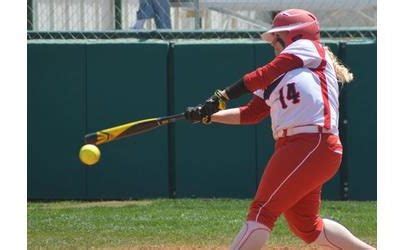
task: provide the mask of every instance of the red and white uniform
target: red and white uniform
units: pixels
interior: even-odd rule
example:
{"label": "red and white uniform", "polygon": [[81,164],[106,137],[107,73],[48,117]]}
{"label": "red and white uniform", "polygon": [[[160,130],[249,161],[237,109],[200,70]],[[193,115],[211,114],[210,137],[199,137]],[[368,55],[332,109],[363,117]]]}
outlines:
{"label": "red and white uniform", "polygon": [[[342,158],[342,147],[338,135],[338,85],[334,69],[331,61],[322,45],[317,41],[301,39],[290,44],[277,56],[271,62],[244,76],[244,83],[247,89],[254,93],[254,97],[246,106],[240,107],[240,118],[241,124],[255,124],[270,114],[271,116],[273,133],[276,140],[275,150],[264,171],[255,197],[250,207],[247,220],[260,223],[272,230],[277,219],[280,215],[284,215],[292,232],[308,243],[312,242],[319,236],[323,229],[323,222],[319,214],[322,185],[337,172]],[[240,243],[247,242],[248,235]]]}
{"label": "red and white uniform", "polygon": [[[256,88],[258,82],[260,82],[259,88],[254,91],[254,94],[264,101],[269,108],[272,122],[272,128],[275,140],[285,129],[309,125],[318,125],[333,134],[338,135],[338,121],[339,117],[338,110],[338,85],[334,69],[331,60],[325,52],[323,47],[317,42],[301,39],[291,44],[281,52],[279,56],[284,57],[288,57],[290,61],[289,65],[277,64],[278,71],[274,73],[268,73],[267,65],[245,76],[246,86],[252,89]],[[248,117],[242,116],[242,120],[248,120]],[[291,66],[296,67],[296,69],[289,70]],[[272,82],[265,82],[269,80],[274,79]],[[283,71],[287,71],[283,73],[277,73]],[[263,85],[262,82],[267,83]]]}
{"label": "red and white uniform", "polygon": [[320,215],[321,193],[322,185],[334,176],[340,165],[342,157],[342,147],[338,135],[338,84],[333,63],[320,43],[320,25],[314,14],[302,9],[289,9],[280,12],[275,16],[271,28],[260,36],[278,50],[287,45],[271,62],[244,76],[243,81],[245,86],[254,96],[248,104],[240,108],[240,124],[254,124],[271,114],[273,134],[276,141],[274,152],[268,162],[247,216],[247,222],[232,243],[231,250],[260,249],[265,243],[279,216],[283,214],[291,231],[305,242],[338,249],[374,249],[355,237],[344,227],[338,223],[322,219]]}

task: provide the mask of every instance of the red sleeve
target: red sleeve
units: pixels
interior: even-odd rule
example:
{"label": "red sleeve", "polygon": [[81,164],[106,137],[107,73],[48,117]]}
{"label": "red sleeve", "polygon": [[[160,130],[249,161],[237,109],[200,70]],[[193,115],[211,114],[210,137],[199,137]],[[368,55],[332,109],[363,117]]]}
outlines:
{"label": "red sleeve", "polygon": [[254,71],[247,74],[243,77],[244,83],[247,89],[251,92],[253,92],[258,89],[265,89],[269,85],[276,79],[283,74],[296,68],[303,67],[303,63],[302,59],[292,54],[283,53],[276,56],[274,60],[267,64],[259,68]]}
{"label": "red sleeve", "polygon": [[254,96],[247,105],[240,107],[240,124],[255,124],[259,122],[270,114],[270,108],[265,102],[265,101],[257,96]]}

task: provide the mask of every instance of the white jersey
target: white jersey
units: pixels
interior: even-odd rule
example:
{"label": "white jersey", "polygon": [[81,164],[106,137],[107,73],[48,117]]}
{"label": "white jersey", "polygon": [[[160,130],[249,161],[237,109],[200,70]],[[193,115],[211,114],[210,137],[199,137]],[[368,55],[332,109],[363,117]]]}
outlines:
{"label": "white jersey", "polygon": [[274,81],[265,89],[258,89],[253,93],[264,100],[271,109],[272,130],[274,134],[285,129],[302,126],[311,125],[317,125],[331,130],[333,134],[338,134],[339,105],[338,98],[339,93],[338,84],[332,62],[322,46],[318,43],[302,39],[291,44],[282,51],[282,53],[292,54],[300,58],[303,62],[303,67],[292,70],[282,75]]}

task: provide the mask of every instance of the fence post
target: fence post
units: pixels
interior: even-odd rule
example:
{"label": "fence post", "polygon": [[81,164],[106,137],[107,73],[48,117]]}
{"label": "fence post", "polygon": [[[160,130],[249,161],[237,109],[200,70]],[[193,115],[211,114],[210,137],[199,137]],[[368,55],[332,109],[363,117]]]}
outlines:
{"label": "fence post", "polygon": [[200,11],[199,0],[194,0],[195,16],[195,29],[197,30],[201,29],[201,22]]}
{"label": "fence post", "polygon": [[[175,124],[173,123],[168,125],[168,192],[169,198],[176,198],[176,158],[175,153],[176,155],[175,148]],[[174,48],[175,44],[170,42],[169,45],[169,49],[167,59],[167,95],[168,93],[167,102],[167,114],[171,115],[175,113],[175,102],[174,104],[175,98],[175,90],[174,86],[175,82],[174,70]]]}
{"label": "fence post", "polygon": [[114,4],[115,22],[115,29],[117,30],[121,30],[122,28],[122,1],[120,0],[114,0]]}
{"label": "fence post", "polygon": [[27,30],[33,30],[33,0],[28,0],[27,3]]}

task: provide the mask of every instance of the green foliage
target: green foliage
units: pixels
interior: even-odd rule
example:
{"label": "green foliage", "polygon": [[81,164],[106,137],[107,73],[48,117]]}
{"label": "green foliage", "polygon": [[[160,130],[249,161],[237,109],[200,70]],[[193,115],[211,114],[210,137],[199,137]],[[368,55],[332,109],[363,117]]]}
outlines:
{"label": "green foliage", "polygon": [[[125,248],[137,246],[186,246],[210,248],[216,246],[227,246],[239,230],[245,218],[249,204],[249,200],[225,199],[178,199],[174,200],[161,199],[157,200],[94,202],[60,202],[42,203],[32,202],[28,203],[28,249],[44,248],[49,249],[72,248]],[[376,202],[355,202],[351,201],[339,202],[323,201],[322,216],[341,222],[362,239],[374,245],[376,241]],[[302,241],[292,235],[288,230],[283,217],[276,224],[269,246],[303,246]]]}

